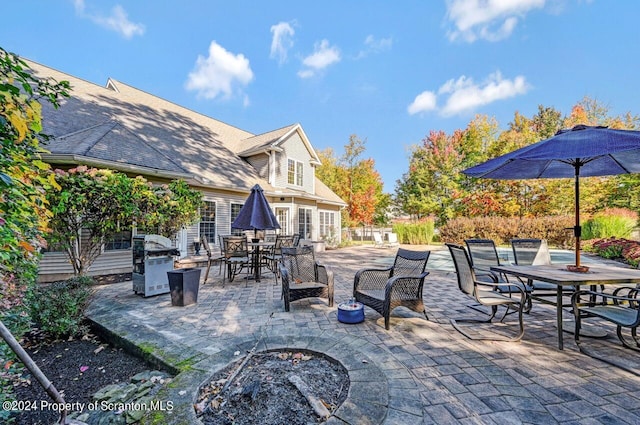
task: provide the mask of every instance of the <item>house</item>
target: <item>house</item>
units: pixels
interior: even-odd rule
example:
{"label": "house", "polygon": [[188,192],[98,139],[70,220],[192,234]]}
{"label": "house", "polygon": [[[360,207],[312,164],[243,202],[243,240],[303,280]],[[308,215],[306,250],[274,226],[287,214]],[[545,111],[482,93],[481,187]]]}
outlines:
{"label": "house", "polygon": [[[175,242],[183,257],[194,255],[194,243],[203,234],[217,246],[220,235],[232,234],[231,224],[237,215],[252,187],[257,183],[261,186],[280,223],[282,234],[300,233],[302,239],[313,240],[333,239],[339,241],[341,224],[340,211],[346,203],[315,177],[315,168],[320,165],[319,159],[301,124],[293,124],[261,134],[254,134],[165,100],[110,78],[103,87],[31,61],[26,61],[38,77],[69,81],[72,87],[71,98],[63,101],[60,109],[54,109],[48,102],[43,102],[43,132],[53,137],[45,146],[49,152],[42,157],[55,168],[69,168],[80,164],[93,167],[114,169],[132,175],[140,175],[157,184],[181,178],[203,193],[205,205],[201,210],[201,221],[175,235]],[[92,275],[126,275],[132,272],[131,238],[137,229],[132,229],[105,245],[103,252],[90,269]],[[40,264],[40,282],[48,282],[68,277],[72,270],[64,252],[46,252]]]}

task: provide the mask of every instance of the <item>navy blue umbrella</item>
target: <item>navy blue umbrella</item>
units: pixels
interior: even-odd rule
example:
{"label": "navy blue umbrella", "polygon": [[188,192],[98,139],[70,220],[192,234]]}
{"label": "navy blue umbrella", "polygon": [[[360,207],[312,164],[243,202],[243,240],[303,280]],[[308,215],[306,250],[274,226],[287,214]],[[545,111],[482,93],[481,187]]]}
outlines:
{"label": "navy blue umbrella", "polygon": [[499,179],[571,178],[575,178],[575,219],[574,234],[576,238],[576,266],[580,266],[580,239],[581,235],[579,197],[579,176],[602,176],[632,173],[640,173],[640,131],[610,129],[606,127],[577,125],[571,129],[557,131],[555,136],[506,154],[465,170],[462,172],[472,177]]}
{"label": "navy blue umbrella", "polygon": [[254,234],[258,230],[266,230],[279,229],[280,226],[267,201],[264,195],[263,190],[257,183],[251,190],[251,192],[240,211],[237,218],[232,223],[231,227],[236,229],[249,230],[254,229]]}

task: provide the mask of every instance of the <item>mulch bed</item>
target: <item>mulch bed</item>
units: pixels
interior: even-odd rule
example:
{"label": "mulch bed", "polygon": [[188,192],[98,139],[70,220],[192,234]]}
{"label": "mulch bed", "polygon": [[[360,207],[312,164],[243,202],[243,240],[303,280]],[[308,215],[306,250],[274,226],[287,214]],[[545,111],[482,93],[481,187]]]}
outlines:
{"label": "mulch bed", "polygon": [[[31,334],[22,345],[45,375],[50,380],[67,403],[79,402],[87,404],[92,401],[91,396],[100,389],[110,384],[125,382],[138,373],[151,368],[145,361],[122,350],[111,346],[93,334],[79,340],[50,340],[44,339],[36,334]],[[16,401],[53,402],[36,379],[25,369],[25,374],[14,387]],[[59,419],[59,412],[48,410],[41,410],[40,408],[22,412],[16,416],[16,423],[27,425],[50,424]]]}

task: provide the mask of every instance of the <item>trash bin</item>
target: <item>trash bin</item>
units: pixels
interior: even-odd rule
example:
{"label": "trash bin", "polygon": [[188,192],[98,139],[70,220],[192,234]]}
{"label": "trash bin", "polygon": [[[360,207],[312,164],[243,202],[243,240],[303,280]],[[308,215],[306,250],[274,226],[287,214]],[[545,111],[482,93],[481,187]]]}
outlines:
{"label": "trash bin", "polygon": [[186,268],[182,269],[177,269],[167,272],[171,297],[172,306],[185,306],[197,303],[197,299],[201,270],[198,268]]}

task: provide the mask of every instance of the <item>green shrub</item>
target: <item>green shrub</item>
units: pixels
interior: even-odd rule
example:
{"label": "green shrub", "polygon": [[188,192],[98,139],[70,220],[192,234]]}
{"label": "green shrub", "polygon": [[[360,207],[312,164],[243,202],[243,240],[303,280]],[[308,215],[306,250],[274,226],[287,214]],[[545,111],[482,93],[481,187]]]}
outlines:
{"label": "green shrub", "polygon": [[584,223],[583,228],[582,236],[584,240],[616,237],[617,238],[628,238],[631,234],[637,223],[637,214],[629,213],[622,209],[609,209],[596,214]]}
{"label": "green shrub", "polygon": [[79,276],[68,280],[54,283],[44,286],[38,286],[27,295],[26,302],[30,312],[32,320],[38,325],[41,330],[50,334],[55,337],[63,337],[84,334],[87,330],[83,325],[85,310],[92,293],[93,278],[85,276]]}
{"label": "green shrub", "polygon": [[435,232],[434,221],[433,219],[428,219],[423,221],[415,223],[398,223],[393,225],[392,231],[397,234],[399,243],[417,245],[427,245],[433,242]]}
{"label": "green shrub", "polygon": [[548,216],[546,217],[527,218],[507,217],[489,217],[457,218],[450,220],[439,229],[440,238],[441,242],[457,243],[462,244],[465,239],[478,238],[493,239],[497,245],[508,244],[511,239],[518,238],[535,238],[546,239],[551,246],[562,248],[568,248],[574,246],[574,239],[572,229],[574,222],[574,218],[570,216]]}

